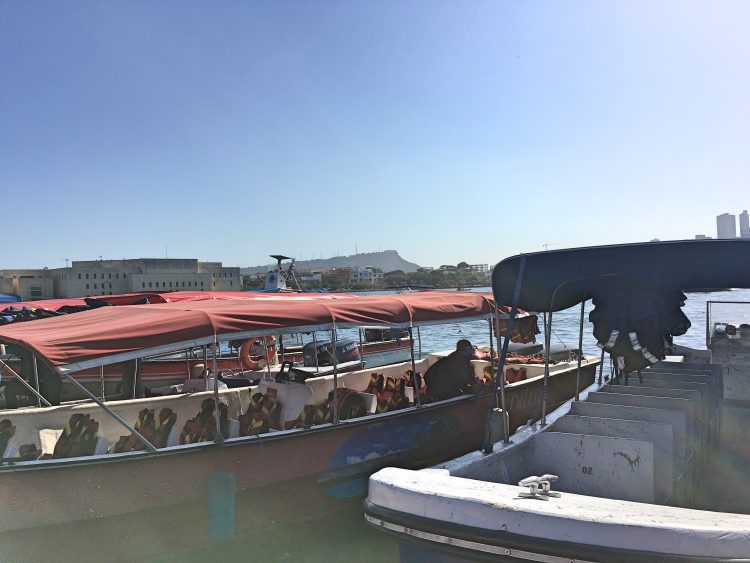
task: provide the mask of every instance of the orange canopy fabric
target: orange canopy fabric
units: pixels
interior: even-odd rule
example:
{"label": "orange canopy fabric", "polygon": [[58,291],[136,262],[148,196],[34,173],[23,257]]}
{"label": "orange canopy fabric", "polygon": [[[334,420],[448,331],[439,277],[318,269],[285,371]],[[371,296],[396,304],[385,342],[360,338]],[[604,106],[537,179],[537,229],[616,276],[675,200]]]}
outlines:
{"label": "orange canopy fabric", "polygon": [[[415,293],[360,296],[329,294],[274,294],[273,298],[217,299],[143,305],[104,307],[79,313],[0,327],[0,341],[25,347],[37,354],[54,367],[66,366],[69,371],[211,343],[216,339],[223,340],[247,338],[260,335],[367,326],[414,326],[474,318],[489,318],[495,306],[490,293],[429,291]],[[502,308],[506,317],[509,309]]]}

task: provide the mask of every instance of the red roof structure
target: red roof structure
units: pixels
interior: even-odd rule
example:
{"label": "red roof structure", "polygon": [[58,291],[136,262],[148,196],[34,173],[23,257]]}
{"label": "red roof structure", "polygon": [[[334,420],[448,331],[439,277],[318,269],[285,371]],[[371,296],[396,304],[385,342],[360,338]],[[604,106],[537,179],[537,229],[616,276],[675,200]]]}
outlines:
{"label": "red roof structure", "polygon": [[[90,298],[110,304],[119,306],[136,304],[147,300],[149,304],[164,303],[173,303],[187,301],[222,300],[229,300],[233,301],[244,300],[285,298],[312,299],[335,299],[355,297],[355,295],[342,293],[322,293],[286,292],[282,293],[260,292],[219,292],[197,291],[176,291],[162,293],[144,292],[110,295],[93,296]],[[42,300],[15,302],[7,303],[6,307],[37,309],[48,309],[56,311],[65,306],[83,306],[87,304],[84,298],[59,298]]]}
{"label": "red roof structure", "polygon": [[[243,339],[264,335],[358,327],[405,327],[444,323],[453,321],[490,318],[495,307],[490,293],[429,291],[416,293],[357,296],[342,294],[254,294],[259,297],[227,299],[183,300],[166,303],[104,307],[79,313],[0,327],[0,341],[25,347],[37,354],[52,366],[70,371],[209,344],[218,341]],[[502,308],[503,316],[507,316],[509,308]]]}

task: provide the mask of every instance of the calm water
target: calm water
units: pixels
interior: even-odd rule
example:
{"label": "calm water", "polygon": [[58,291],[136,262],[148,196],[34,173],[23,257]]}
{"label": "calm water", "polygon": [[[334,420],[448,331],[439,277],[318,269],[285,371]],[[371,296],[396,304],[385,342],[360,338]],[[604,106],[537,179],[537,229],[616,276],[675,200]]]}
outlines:
{"label": "calm water", "polygon": [[[324,522],[306,522],[302,524],[280,526],[271,531],[251,537],[239,537],[228,544],[162,557],[156,561],[245,561],[249,560],[268,561],[347,562],[398,561],[398,545],[390,537],[369,528],[364,522],[361,505],[355,504],[329,515]],[[750,289],[719,292],[690,294],[683,310],[693,324],[687,334],[676,339],[676,343],[696,348],[705,348],[705,331],[706,301],[750,301]],[[423,353],[452,349],[459,338],[469,338],[474,344],[482,346],[489,344],[489,330],[485,321],[457,325],[444,325],[423,328],[421,332]],[[553,315],[552,341],[577,344],[580,306]],[[600,351],[591,335],[591,324],[587,321],[591,306],[589,301],[585,309],[584,350],[587,354],[599,355]],[[724,315],[723,320],[739,320],[726,310],[732,306],[716,306],[714,310]]]}
{"label": "calm water", "polygon": [[[693,324],[685,335],[675,338],[676,344],[696,348],[705,349],[706,301],[750,301],[750,289],[739,289],[735,290],[706,293],[689,293],[683,311]],[[469,338],[476,346],[489,346],[489,324],[483,320],[469,323],[423,327],[421,331],[423,353],[453,349],[457,340],[463,338]],[[551,341],[553,345],[557,342],[577,345],[579,336],[580,305],[567,310],[554,313],[552,320],[552,330]],[[597,346],[592,334],[592,326],[587,317],[593,308],[589,300],[585,307],[583,347],[585,354],[600,356],[601,351]],[[734,319],[741,323],[741,315],[747,313],[743,308],[731,305],[721,306],[715,305],[714,310],[714,318],[724,316],[723,320]],[[491,292],[491,288],[474,288],[473,291]],[[544,334],[538,334],[537,339],[541,344],[544,340]],[[543,330],[543,324],[540,317],[539,328]],[[746,317],[744,322],[750,322]]]}

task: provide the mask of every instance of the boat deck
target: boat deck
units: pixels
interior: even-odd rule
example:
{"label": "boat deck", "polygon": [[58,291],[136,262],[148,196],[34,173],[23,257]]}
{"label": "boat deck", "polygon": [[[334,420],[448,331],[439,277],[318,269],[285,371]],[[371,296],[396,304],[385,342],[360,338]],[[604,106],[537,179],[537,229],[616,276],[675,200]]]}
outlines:
{"label": "boat deck", "polygon": [[[534,439],[519,458],[524,463],[507,465],[512,470],[504,482],[514,483],[529,475],[547,473],[560,474],[554,489],[578,494],[712,511],[750,514],[750,487],[743,486],[746,469],[750,463],[750,444],[743,436],[750,422],[750,403],[722,400],[722,370],[719,366],[665,362],[642,372],[642,379],[632,378],[627,385],[610,383],[589,394],[585,401],[573,402],[569,413],[554,421],[549,429]],[[576,456],[566,455],[572,450]]]}
{"label": "boat deck", "polygon": [[744,436],[747,428],[750,428],[750,404],[743,402],[726,401],[722,406],[721,418],[722,422],[722,442],[708,448],[703,471],[704,480],[696,486],[696,508],[721,512],[750,514],[750,486],[745,485],[750,465],[750,444]]}
{"label": "boat deck", "polygon": [[[746,556],[750,538],[750,488],[744,485],[746,469],[750,463],[750,444],[744,436],[750,421],[750,404],[724,398],[723,368],[710,364],[662,362],[625,382],[610,382],[589,388],[578,400],[550,415],[546,428],[536,424],[520,430],[509,444],[497,444],[494,454],[472,453],[427,471],[384,470],[372,477],[366,512],[370,524],[401,537],[415,538],[422,547],[445,549],[462,558],[509,555],[522,559],[569,561],[571,557],[594,561],[691,560],[733,560]],[[552,491],[561,495],[547,498],[517,484],[528,477],[551,475]]]}

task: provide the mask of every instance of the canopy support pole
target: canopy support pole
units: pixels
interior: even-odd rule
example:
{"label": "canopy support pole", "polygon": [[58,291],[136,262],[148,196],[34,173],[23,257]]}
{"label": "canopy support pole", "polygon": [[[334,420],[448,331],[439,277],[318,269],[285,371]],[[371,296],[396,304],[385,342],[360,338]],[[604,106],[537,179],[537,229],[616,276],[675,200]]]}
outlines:
{"label": "canopy support pole", "polygon": [[[37,397],[38,401],[42,402],[47,406],[52,406],[41,394],[40,392],[36,390],[17,373],[7,364],[0,358],[0,364],[5,368],[22,384],[31,392]],[[36,358],[33,359],[36,361]]]}
{"label": "canopy support pole", "polygon": [[332,351],[333,373],[333,393],[332,400],[333,420],[333,424],[337,424],[339,421],[339,417],[337,399],[338,366],[336,347],[337,332],[335,326],[335,322],[331,332],[332,336]]}
{"label": "canopy support pole", "polygon": [[417,330],[418,348],[418,354],[419,360],[423,359],[422,349],[422,345],[421,334],[420,326],[417,326]]}
{"label": "canopy support pole", "polygon": [[41,408],[41,402],[40,398],[41,396],[39,384],[38,367],[36,355],[32,355],[33,366],[34,372],[35,387],[37,391],[37,406]]}
{"label": "canopy support pole", "polygon": [[545,356],[544,375],[542,391],[542,399],[540,424],[542,427],[546,426],[546,417],[547,399],[548,389],[549,371],[550,355],[551,337],[552,311],[548,312],[550,313],[544,312],[545,326]]}
{"label": "canopy support pole", "polygon": [[[490,432],[490,424],[492,413],[496,400],[498,389],[504,386],[504,367],[509,343],[511,338],[517,312],[526,259],[525,255],[521,255],[515,284],[510,316],[506,324],[506,337],[503,342],[498,363],[498,369],[493,387],[492,400],[486,416],[483,449],[484,453],[490,454],[493,450]],[[509,437],[505,443],[509,443]],[[500,337],[499,330],[497,336]],[[499,326],[499,318],[497,320]],[[506,436],[508,432],[506,428]]]}
{"label": "canopy support pole", "polygon": [[489,331],[489,337],[490,359],[490,364],[492,364],[492,359],[494,355],[494,343],[493,341],[494,337],[493,322],[494,322],[492,318],[488,319]]}
{"label": "canopy support pole", "polygon": [[[495,381],[499,377],[501,381],[500,386],[501,407],[503,414],[503,440],[506,445],[510,442],[509,435],[509,430],[504,420],[509,420],[509,416],[505,417],[507,413],[506,408],[505,385],[504,367],[495,374]],[[498,349],[500,346],[500,330],[499,307],[495,303],[495,310],[496,336],[498,340]],[[507,332],[503,340],[504,349],[507,355],[507,349],[512,336],[512,332]],[[508,322],[508,328],[512,331],[512,325]],[[493,395],[493,402],[495,402],[496,395]]]}
{"label": "canopy support pole", "polygon": [[312,335],[313,335],[314,352],[315,362],[316,374],[319,374],[319,370],[318,353],[317,344],[316,331],[313,331]]}
{"label": "canopy support pole", "polygon": [[[223,443],[224,437],[221,431],[220,403],[218,389],[218,372],[217,351],[219,347],[216,333],[214,336],[213,361],[213,396],[215,404],[215,423],[216,433],[214,441],[219,444]],[[265,345],[265,336],[263,339]],[[208,377],[206,377],[206,381],[208,382]]]}
{"label": "canopy support pole", "polygon": [[[190,354],[190,350],[186,349],[185,351],[187,374],[187,379],[191,379],[191,375]],[[133,394],[134,399],[135,398],[135,394]]]}
{"label": "canopy support pole", "polygon": [[147,450],[153,453],[158,452],[154,445],[134,428],[130,425],[116,413],[99,399],[79,382],[69,374],[65,372],[61,372],[61,375],[66,378],[83,393],[92,400],[100,407],[130,432],[145,446]]}
{"label": "canopy support pole", "polygon": [[360,362],[360,369],[364,370],[365,368],[364,354],[363,333],[363,329],[360,328],[358,329],[359,337]]}
{"label": "canopy support pole", "polygon": [[266,374],[269,380],[273,380],[271,369],[271,363],[268,359],[268,352],[270,348],[268,344],[267,337],[263,335],[262,339],[263,349],[263,354],[262,359],[266,359]]}
{"label": "canopy support pole", "polygon": [[410,351],[412,370],[412,386],[414,394],[414,401],[417,408],[421,407],[420,388],[420,384],[416,368],[415,355],[413,332],[413,326],[409,326],[410,347]]}
{"label": "canopy support pole", "polygon": [[[140,378],[140,373],[139,360],[137,357],[134,361],[134,369],[135,371],[133,379],[132,392],[132,398],[141,398],[137,396],[138,382]],[[188,371],[188,377],[191,375]]]}
{"label": "canopy support pole", "polygon": [[581,302],[580,320],[579,327],[579,338],[577,360],[576,386],[575,397],[575,401],[579,401],[580,383],[580,376],[582,357],[583,352],[582,348],[583,344],[583,329],[585,310],[585,300]]}
{"label": "canopy support pole", "polygon": [[100,371],[99,376],[100,374],[100,390],[101,400],[104,401],[105,399],[105,392],[104,371],[104,366],[102,365],[99,370]]}

